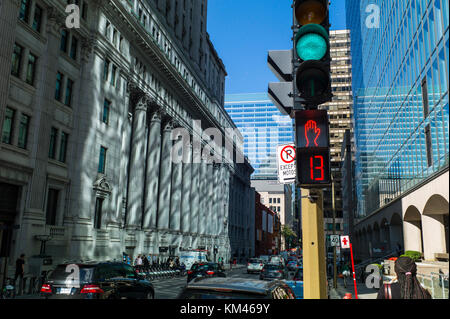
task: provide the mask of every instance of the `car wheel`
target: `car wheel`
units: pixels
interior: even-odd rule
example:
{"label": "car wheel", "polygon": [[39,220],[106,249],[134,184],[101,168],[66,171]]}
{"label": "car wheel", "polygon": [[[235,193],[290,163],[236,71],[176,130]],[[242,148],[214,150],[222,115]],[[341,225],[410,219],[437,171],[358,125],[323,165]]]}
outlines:
{"label": "car wheel", "polygon": [[146,294],[145,299],[154,299],[154,295],[153,292],[150,291]]}

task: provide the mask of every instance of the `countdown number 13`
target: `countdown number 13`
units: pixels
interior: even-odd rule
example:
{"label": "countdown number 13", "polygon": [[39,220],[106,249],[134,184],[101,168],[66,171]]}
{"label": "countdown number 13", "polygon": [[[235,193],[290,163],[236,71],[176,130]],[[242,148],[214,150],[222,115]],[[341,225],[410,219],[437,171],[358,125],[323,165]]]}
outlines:
{"label": "countdown number 13", "polygon": [[[317,181],[321,181],[324,180],[324,161],[323,156],[311,156],[310,159],[310,174],[311,180]],[[320,165],[318,166],[314,166],[314,160],[316,159],[320,160]],[[314,172],[318,170],[320,173],[320,177],[313,177],[315,176]]]}

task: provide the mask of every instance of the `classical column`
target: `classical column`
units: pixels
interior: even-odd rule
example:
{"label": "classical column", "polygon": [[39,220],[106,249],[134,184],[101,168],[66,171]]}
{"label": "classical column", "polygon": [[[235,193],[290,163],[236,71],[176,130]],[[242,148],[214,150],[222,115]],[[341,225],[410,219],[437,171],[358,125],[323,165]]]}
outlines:
{"label": "classical column", "polygon": [[221,196],[220,187],[220,175],[221,165],[219,164],[214,164],[214,183],[213,190],[214,194],[213,195],[214,200],[213,205],[213,212],[212,219],[213,227],[212,232],[213,236],[218,236],[219,234],[220,211],[220,206],[221,202],[220,199],[222,195]]}
{"label": "classical column", "polygon": [[145,197],[145,204],[143,222],[143,229],[156,228],[156,220],[158,204],[158,192],[160,168],[161,146],[161,111],[158,110],[152,114],[151,113],[148,137],[147,157],[146,174],[146,185],[147,187]]}
{"label": "classical column", "polygon": [[206,233],[211,236],[213,235],[213,225],[214,193],[214,170],[213,165],[214,164],[211,163],[207,164],[207,198],[206,219]]}
{"label": "classical column", "polygon": [[206,185],[207,167],[206,160],[202,158],[200,166],[200,172],[199,176],[200,180],[199,195],[199,205],[200,209],[199,212],[198,233],[202,235],[205,234],[206,228],[206,216],[205,214],[206,210],[207,196],[206,189]]}
{"label": "classical column", "polygon": [[191,189],[194,182],[192,175],[192,144],[188,143],[185,147],[183,155],[183,177],[182,190],[181,213],[181,231],[186,234],[190,232],[191,225],[190,224],[192,211],[191,204],[193,202],[191,194]]}
{"label": "classical column", "polygon": [[167,230],[169,229],[170,203],[171,189],[172,164],[170,156],[171,152],[172,145],[171,134],[173,127],[172,121],[170,119],[164,126],[162,137],[162,143],[160,163],[159,190],[158,205],[157,228]]}
{"label": "classical column", "polygon": [[200,154],[199,150],[195,149],[193,144],[192,153],[192,160],[193,158],[192,166],[192,171],[191,178],[192,176],[191,191],[191,197],[190,208],[191,214],[189,231],[194,234],[197,234],[199,231],[199,227],[200,201],[200,195],[199,197],[200,189],[200,182],[201,178],[200,173],[201,175],[200,168]]}
{"label": "classical column", "polygon": [[[170,228],[171,230],[180,231],[181,209],[182,184],[183,174],[183,165],[182,160],[178,160],[182,158],[182,154],[183,149],[180,147],[173,147],[172,150],[178,154],[173,154],[173,159],[171,156],[170,160],[172,164],[171,195],[170,218],[169,216]],[[181,136],[178,136],[178,139],[174,141],[174,144],[183,143]],[[177,136],[172,135],[172,139]]]}
{"label": "classical column", "polygon": [[133,123],[132,125],[133,129],[132,133],[129,178],[126,226],[140,227],[143,209],[142,205],[144,185],[144,167],[146,151],[145,149],[146,131],[147,105],[148,97],[141,93],[132,92],[132,95],[140,94],[136,102],[134,95],[131,98],[132,103],[136,103],[134,107]]}

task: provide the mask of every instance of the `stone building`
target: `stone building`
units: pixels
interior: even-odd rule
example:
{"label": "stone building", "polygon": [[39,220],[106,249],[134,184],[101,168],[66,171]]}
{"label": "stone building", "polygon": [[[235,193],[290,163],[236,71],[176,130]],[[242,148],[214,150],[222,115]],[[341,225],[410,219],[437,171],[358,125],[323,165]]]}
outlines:
{"label": "stone building", "polygon": [[[226,71],[206,32],[207,0],[166,1],[134,0],[77,0],[80,16],[79,28],[68,28],[67,1],[45,0],[5,0],[0,7],[0,127],[2,133],[0,147],[0,244],[2,257],[9,257],[9,266],[22,251],[28,256],[39,254],[43,238],[48,240],[45,253],[53,257],[53,263],[66,259],[120,259],[123,252],[133,256],[141,253],[156,254],[164,259],[185,249],[208,249],[211,259],[214,246],[218,246],[218,256],[230,257],[229,213],[247,214],[250,191],[249,179],[252,169],[239,146],[242,138],[224,108],[224,81]],[[190,133],[184,145],[181,162],[172,161],[171,152],[180,128]],[[238,185],[244,195],[240,200],[231,202],[231,191]],[[218,159],[215,163],[200,154],[209,145],[218,145],[207,152]],[[215,129],[221,133],[212,138],[209,129]],[[243,164],[237,164],[235,158],[244,158]],[[235,135],[224,134],[229,127]],[[231,145],[226,152],[222,145]]]}

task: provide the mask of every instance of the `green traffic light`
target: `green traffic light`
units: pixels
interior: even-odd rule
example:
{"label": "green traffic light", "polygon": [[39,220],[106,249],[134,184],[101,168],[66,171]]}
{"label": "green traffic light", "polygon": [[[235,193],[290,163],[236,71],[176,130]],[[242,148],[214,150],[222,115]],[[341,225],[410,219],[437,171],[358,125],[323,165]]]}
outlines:
{"label": "green traffic light", "polygon": [[320,60],[326,55],[328,47],[328,37],[327,32],[321,25],[315,24],[308,24],[299,30],[296,36],[296,48],[298,56],[304,61],[313,60]]}
{"label": "green traffic light", "polygon": [[297,52],[300,58],[305,61],[312,60],[321,60],[325,56],[327,49],[327,44],[324,38],[319,35],[314,33],[310,33],[305,35],[301,37],[297,43]]}

